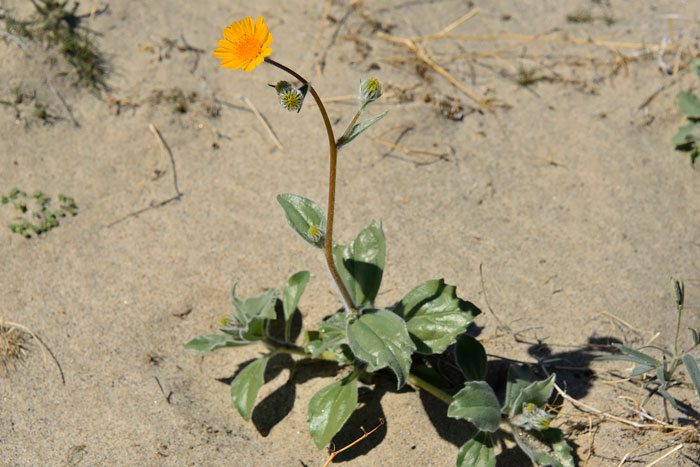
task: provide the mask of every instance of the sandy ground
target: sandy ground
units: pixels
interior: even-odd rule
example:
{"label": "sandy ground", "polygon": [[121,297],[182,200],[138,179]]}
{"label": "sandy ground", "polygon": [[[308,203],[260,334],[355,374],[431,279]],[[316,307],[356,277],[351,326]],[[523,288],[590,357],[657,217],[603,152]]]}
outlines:
{"label": "sandy ground", "polygon": [[[421,65],[405,46],[388,42],[380,33],[407,38],[436,32],[478,6],[480,12],[453,32],[460,35],[543,34],[646,44],[682,43],[686,50],[698,50],[700,4],[696,0],[595,2],[579,0],[506,1],[368,1],[354,9],[347,0],[335,0],[324,20],[325,1],[99,1],[106,10],[87,21],[110,64],[109,91],[96,95],[72,85],[71,69],[57,52],[27,41],[31,57],[12,41],[0,42],[0,97],[6,100],[18,83],[31,89],[61,119],[47,126],[34,118],[26,127],[7,106],[0,107],[0,188],[5,195],[12,187],[73,196],[80,213],[39,238],[26,240],[4,226],[14,215],[10,206],[0,206],[0,318],[30,327],[49,346],[63,373],[30,337],[25,359],[10,364],[0,378],[0,465],[97,465],[322,465],[328,453],[316,449],[307,432],[306,406],[313,393],[333,380],[334,368],[321,365],[300,367],[291,381],[285,360],[270,373],[251,423],[244,422],[232,407],[226,382],[262,348],[227,350],[203,357],[183,351],[184,342],[215,329],[216,320],[231,311],[227,293],[236,280],[240,295],[251,296],[281,285],[295,271],[308,268],[313,277],[300,304],[309,327],[339,307],[320,256],[294,237],[274,199],[278,193],[297,192],[325,204],[327,167],[326,137],[315,106],[307,103],[298,116],[280,109],[268,84],[287,77],[268,65],[249,73],[222,69],[211,55],[222,28],[241,17],[264,15],[275,40],[273,57],[308,77],[324,99],[352,95],[361,79],[373,74],[385,83],[386,95],[368,114],[389,110],[389,116],[340,155],[336,239],[346,243],[372,219],[382,220],[388,237],[387,267],[378,302],[389,305],[423,280],[442,277],[485,311],[475,322],[495,368],[503,358],[543,364],[575,398],[638,422],[625,397],[641,401],[638,383],[608,383],[626,375],[625,365],[590,361],[612,340],[638,346],[649,341],[672,345],[675,315],[668,278],[686,279],[687,325],[700,326],[700,178],[685,154],[673,150],[669,140],[683,120],[674,98],[679,89],[700,90],[700,80],[671,54],[662,55],[671,73],[662,72],[657,56],[632,48],[619,49],[627,61],[600,45],[559,41],[435,40],[421,43],[452,76],[492,107],[486,110],[436,72]],[[469,425],[448,419],[443,404],[411,388],[397,393],[389,385],[378,386],[343,431],[339,446],[385,418],[387,424],[340,460],[351,465],[420,466],[453,465],[458,448],[470,435]],[[616,465],[630,450],[636,466],[652,461],[682,441],[673,436],[639,447],[659,434],[588,416],[566,403],[556,423],[568,433],[581,465]],[[327,107],[338,132],[353,114],[353,100],[331,100]],[[656,465],[697,465],[698,445],[691,443]],[[183,114],[159,96],[175,90],[196,94]],[[259,109],[283,146],[277,147],[241,96]],[[178,186],[174,186],[173,167],[149,126],[154,124],[173,152]],[[28,2],[8,0],[1,6],[22,17],[32,10]],[[584,8],[594,13],[593,23],[570,23],[566,16]],[[519,66],[541,78],[526,88],[516,82]],[[677,424],[698,423],[697,411],[671,412]],[[697,410],[700,403],[692,391],[681,388],[674,393]],[[501,465],[528,464],[509,447]],[[488,305],[505,325],[520,333],[520,343],[502,329]],[[374,137],[418,152],[390,149]],[[661,418],[660,404],[649,404],[649,413]],[[85,1],[78,11],[89,15],[91,2]],[[617,19],[611,26],[601,19],[605,13]]]}

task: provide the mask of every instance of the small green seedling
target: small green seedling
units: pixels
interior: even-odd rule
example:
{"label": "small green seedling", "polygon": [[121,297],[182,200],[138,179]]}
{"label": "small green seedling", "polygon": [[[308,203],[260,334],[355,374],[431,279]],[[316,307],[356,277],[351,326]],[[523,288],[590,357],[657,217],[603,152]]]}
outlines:
{"label": "small green seedling", "polygon": [[59,205],[59,209],[53,211],[49,208],[51,201],[42,191],[36,191],[29,197],[26,192],[14,187],[7,196],[2,196],[1,203],[5,205],[12,203],[13,207],[22,215],[16,217],[13,223],[9,223],[10,230],[26,238],[32,238],[32,233],[39,235],[52,229],[59,225],[58,218],[77,215],[77,211],[78,207],[73,199],[62,194],[58,194]]}
{"label": "small green seedling", "polygon": [[[689,152],[691,163],[693,165],[698,157],[700,157],[700,98],[691,92],[681,91],[677,97],[679,106],[681,110],[686,116],[687,120],[687,124],[679,128],[677,133],[672,138],[672,145],[678,150]],[[691,65],[700,78],[700,59],[694,59]]]}
{"label": "small green seedling", "polygon": [[31,0],[35,10],[34,14],[27,20],[18,20],[6,13],[5,19],[8,31],[19,36],[40,41],[48,47],[58,47],[60,52],[63,56],[74,69],[77,75],[76,84],[82,85],[97,91],[107,88],[105,77],[107,70],[106,62],[101,53],[94,42],[95,33],[81,24],[81,17],[77,15],[78,2],[71,8],[67,8],[68,0],[59,1],[53,0]]}
{"label": "small green seedling", "polygon": [[[478,427],[479,433],[459,450],[456,466],[496,466],[492,437],[504,427],[511,431],[518,445],[537,465],[573,467],[573,457],[561,431],[549,426],[552,417],[545,409],[554,385],[554,375],[538,382],[525,367],[511,368],[504,404],[500,404],[495,392],[484,380],[486,373],[486,351],[475,338],[464,334],[468,325],[481,311],[473,304],[458,297],[455,287],[439,279],[426,281],[410,290],[397,304],[380,306],[376,302],[385,267],[386,245],[382,224],[374,220],[347,245],[333,242],[333,224],[338,150],[344,150],[361,134],[384,117],[385,112],[358,123],[365,109],[382,96],[381,82],[372,77],[360,82],[356,111],[342,135],[336,138],[323,102],[312,85],[295,71],[270,58],[272,38],[261,17],[254,23],[251,17],[224,29],[224,36],[214,53],[225,68],[251,70],[263,62],[293,76],[301,85],[280,81],[271,85],[281,106],[295,115],[300,111],[307,92],[312,96],[321,115],[328,135],[330,167],[328,185],[328,207],[326,213],[314,200],[292,193],[280,194],[277,199],[291,228],[316,251],[322,252],[342,308],[319,323],[317,329],[304,332],[305,343],[299,346],[291,332],[293,316],[298,315],[297,306],[310,278],[309,272],[302,271],[292,275],[282,289],[279,307],[279,289],[271,289],[259,296],[245,299],[238,297],[235,284],[230,292],[235,313],[220,319],[218,333],[203,335],[186,343],[184,348],[206,354],[217,349],[254,344],[262,345],[268,352],[239,371],[229,386],[234,407],[244,419],[250,420],[259,391],[265,383],[264,373],[269,362],[277,354],[285,353],[308,359],[336,361],[340,367],[339,378],[316,393],[309,402],[307,416],[311,436],[319,450],[329,444],[358,407],[358,395],[373,374],[381,371],[393,374],[398,389],[408,383],[431,394],[448,405],[447,415],[466,420]],[[463,389],[453,396],[426,375],[425,366],[419,364],[421,355],[439,355],[455,345],[457,362],[467,380]],[[536,438],[548,451],[533,447],[528,438]]]}
{"label": "small green seedling", "polygon": [[[683,381],[675,375],[677,369],[683,364],[700,399],[700,371],[697,364],[698,360],[689,353],[700,345],[700,330],[693,328],[688,328],[691,336],[691,345],[685,350],[679,352],[679,340],[684,302],[684,282],[676,280],[672,280],[672,289],[677,308],[677,324],[673,352],[667,348],[655,345],[646,345],[636,349],[619,344],[612,344],[625,355],[608,356],[598,357],[597,360],[620,360],[632,362],[637,365],[631,372],[631,377],[647,375],[644,384],[644,388],[649,390],[649,394],[644,401],[643,406],[656,392],[664,397],[664,408],[666,419],[669,420],[667,402],[675,409],[679,408],[676,399],[668,392],[669,388],[680,385]],[[660,352],[661,359],[651,356],[650,351]]]}

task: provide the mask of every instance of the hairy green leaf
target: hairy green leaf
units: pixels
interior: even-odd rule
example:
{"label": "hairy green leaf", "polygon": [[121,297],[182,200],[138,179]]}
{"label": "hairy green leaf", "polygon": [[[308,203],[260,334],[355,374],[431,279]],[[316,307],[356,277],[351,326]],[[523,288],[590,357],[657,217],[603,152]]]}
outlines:
{"label": "hairy green leaf", "polygon": [[418,352],[426,354],[441,353],[451,344],[455,341],[456,336],[464,332],[468,324],[480,313],[479,309],[470,302],[459,299],[456,295],[455,287],[444,283],[444,279],[427,281],[414,288],[392,310],[405,320],[410,334],[417,346]]}
{"label": "hairy green leaf", "polygon": [[346,286],[355,306],[360,308],[372,306],[380,287],[385,263],[385,237],[380,223],[373,221],[370,226],[360,232],[356,238],[351,244],[346,246],[338,245],[334,246],[334,254],[335,264],[342,279]]}
{"label": "hairy green leaf", "polygon": [[319,248],[323,248],[325,239],[326,223],[326,218],[320,206],[310,199],[294,194],[282,194],[277,196],[277,200],[283,209],[288,223],[303,239],[312,245]]}
{"label": "hairy green leaf", "polygon": [[411,363],[411,355],[416,348],[408,333],[405,322],[397,315],[387,310],[378,309],[376,310],[367,310],[358,318],[348,324],[347,329],[348,340],[353,354],[359,359],[368,363],[367,371],[372,372],[388,367],[396,374],[398,389],[404,385],[409,374]]}
{"label": "hairy green leaf", "polygon": [[283,308],[285,321],[289,321],[297,307],[299,300],[303,293],[310,277],[310,273],[307,271],[299,271],[290,277],[283,289]]}
{"label": "hairy green leaf", "polygon": [[613,346],[627,355],[617,355],[596,357],[595,360],[615,360],[630,361],[638,364],[642,364],[656,367],[662,366],[662,363],[658,360],[642,352],[614,342]]}
{"label": "hairy green leaf", "polygon": [[243,345],[242,343],[234,341],[229,335],[223,334],[209,334],[196,337],[184,345],[185,349],[199,352],[205,354],[222,347],[230,347]]}
{"label": "hairy green leaf", "polygon": [[487,368],[487,358],[485,350],[483,346],[478,340],[471,336],[463,334],[457,338],[455,353],[457,363],[467,380],[484,380]]}
{"label": "hairy green leaf", "polygon": [[700,371],[698,367],[697,363],[694,357],[689,354],[685,354],[682,358],[684,364],[691,380],[696,390],[697,395],[700,399]]}
{"label": "hairy green leaf", "polygon": [[536,378],[527,365],[511,365],[508,370],[505,401],[502,411],[504,413],[508,413],[523,389],[524,389],[532,383],[536,381]]}
{"label": "hairy green leaf", "polygon": [[698,329],[691,328],[687,328],[690,330],[691,334],[692,343],[693,347],[700,345],[700,331],[698,331]]}
{"label": "hairy green leaf", "polygon": [[572,449],[563,437],[563,432],[557,428],[550,428],[538,432],[534,432],[534,435],[550,445],[564,467],[574,467],[575,465],[574,459],[572,453]]}
{"label": "hairy green leaf", "polygon": [[357,382],[355,378],[346,378],[335,382],[317,392],[312,398],[309,404],[307,420],[309,424],[311,435],[318,449],[322,448],[327,445],[348,419],[357,406],[358,396]]}
{"label": "hairy green leaf", "polygon": [[453,418],[465,419],[474,424],[480,431],[493,432],[498,429],[501,419],[500,405],[497,397],[490,386],[485,381],[475,381],[466,383],[464,388],[455,394],[453,402],[449,405],[447,415]]}
{"label": "hairy green leaf", "polygon": [[483,432],[479,432],[476,436],[465,443],[460,449],[457,456],[456,467],[496,467],[496,457],[492,441],[488,433]]}
{"label": "hairy green leaf", "polygon": [[231,397],[234,405],[240,414],[245,420],[249,420],[259,391],[264,384],[264,373],[269,357],[263,357],[252,362],[239,372],[230,384]]}
{"label": "hairy green leaf", "polygon": [[558,460],[548,454],[534,450],[527,441],[523,435],[519,433],[517,429],[513,429],[513,435],[517,445],[535,464],[539,466],[560,467],[566,467],[573,466],[573,464],[563,464]]}
{"label": "hairy green leaf", "polygon": [[360,123],[354,125],[345,137],[341,137],[336,143],[338,149],[347,144],[368,128],[383,118],[389,112],[386,111],[381,114],[377,116]]}
{"label": "hairy green leaf", "polygon": [[255,319],[274,319],[276,316],[274,307],[277,297],[279,294],[279,290],[275,288],[270,289],[266,292],[257,297],[249,298],[244,301],[237,297],[235,291],[237,284],[233,284],[231,291],[231,299],[233,304],[236,309],[238,318],[244,325]]}
{"label": "hairy green leaf", "polygon": [[316,339],[310,340],[306,346],[306,351],[312,353],[312,358],[316,358],[321,354],[329,350],[338,355],[342,355],[339,346],[346,336],[346,313],[343,311],[330,316],[330,317],[319,323],[319,329]]}
{"label": "hairy green leaf", "polygon": [[555,379],[555,374],[553,373],[545,380],[537,381],[533,382],[521,390],[519,394],[516,398],[510,410],[510,416],[512,416],[520,413],[524,404],[531,403],[540,408],[544,406],[548,401],[552,393]]}
{"label": "hairy green leaf", "polygon": [[700,100],[695,94],[683,91],[678,93],[678,104],[681,110],[688,118],[695,119],[700,119]]}

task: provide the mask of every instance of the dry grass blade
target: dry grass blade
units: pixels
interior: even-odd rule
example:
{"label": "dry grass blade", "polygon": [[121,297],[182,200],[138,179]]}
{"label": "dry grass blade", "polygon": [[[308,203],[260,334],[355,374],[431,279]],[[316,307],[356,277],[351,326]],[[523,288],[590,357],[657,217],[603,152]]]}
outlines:
{"label": "dry grass blade", "polygon": [[60,373],[63,385],[65,385],[65,376],[61,366],[53,353],[40,337],[27,327],[21,324],[0,319],[0,359],[5,360],[9,358],[20,358],[23,349],[22,345],[24,342],[23,338],[14,331],[19,330],[28,334],[37,341],[40,345],[45,362],[47,353],[52,357]]}
{"label": "dry grass blade", "polygon": [[328,467],[333,459],[339,454],[353,446],[372,434],[384,424],[384,419],[379,418],[379,424],[374,428],[368,432],[362,427],[361,428],[364,434],[353,442],[339,450],[332,450],[330,456],[322,467]]}
{"label": "dry grass blade", "polygon": [[283,148],[281,143],[270,126],[265,119],[257,109],[248,98],[244,96],[240,96],[242,101],[248,106],[262,125],[269,136],[278,149],[282,152]]}

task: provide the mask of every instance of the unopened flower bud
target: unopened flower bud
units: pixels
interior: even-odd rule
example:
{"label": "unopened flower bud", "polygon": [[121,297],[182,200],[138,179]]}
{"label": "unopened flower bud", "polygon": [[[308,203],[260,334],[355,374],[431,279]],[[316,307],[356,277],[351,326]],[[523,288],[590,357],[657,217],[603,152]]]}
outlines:
{"label": "unopened flower bud", "polygon": [[684,285],[683,281],[676,280],[672,280],[672,288],[675,301],[678,306],[683,306],[684,302]]}
{"label": "unopened flower bud", "polygon": [[300,111],[307,92],[308,92],[309,84],[304,84],[301,88],[297,88],[287,81],[280,81],[273,85],[271,83],[269,86],[274,87],[279,99],[281,106],[290,111]]}
{"label": "unopened flower bud", "polygon": [[515,425],[529,431],[534,429],[538,431],[545,430],[550,427],[550,421],[554,417],[532,403],[528,403],[523,406],[522,412],[511,419],[511,422]]}
{"label": "unopened flower bud", "polygon": [[316,226],[312,225],[308,227],[308,232],[315,242],[320,243],[322,239],[324,239],[325,234],[322,229]]}
{"label": "unopened flower bud", "polygon": [[382,94],[382,90],[381,83],[375,78],[369,78],[362,81],[360,85],[358,98],[362,106],[364,106],[378,99]]}

